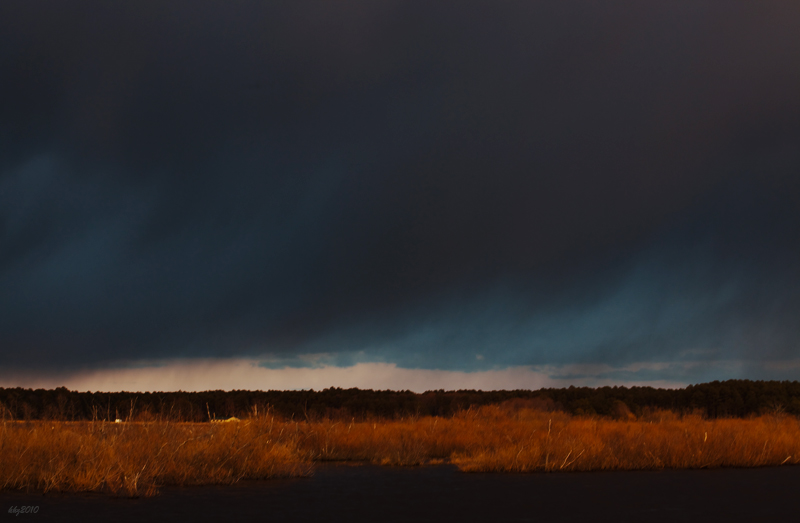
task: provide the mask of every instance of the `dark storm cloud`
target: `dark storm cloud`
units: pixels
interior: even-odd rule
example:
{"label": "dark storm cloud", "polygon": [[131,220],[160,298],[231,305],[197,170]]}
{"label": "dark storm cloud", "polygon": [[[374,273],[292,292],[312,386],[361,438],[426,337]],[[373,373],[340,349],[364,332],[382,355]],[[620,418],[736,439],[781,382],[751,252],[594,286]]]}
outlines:
{"label": "dark storm cloud", "polygon": [[115,360],[206,355],[331,353],[338,363],[376,358],[421,367],[476,368],[489,365],[673,360],[689,353],[709,358],[798,358],[800,163],[800,8],[792,4],[699,2],[683,6],[585,2],[424,5],[405,2],[285,3],[138,2],[130,7],[100,2],[52,3],[4,2],[0,10],[0,279],[0,354],[8,366],[96,364]]}

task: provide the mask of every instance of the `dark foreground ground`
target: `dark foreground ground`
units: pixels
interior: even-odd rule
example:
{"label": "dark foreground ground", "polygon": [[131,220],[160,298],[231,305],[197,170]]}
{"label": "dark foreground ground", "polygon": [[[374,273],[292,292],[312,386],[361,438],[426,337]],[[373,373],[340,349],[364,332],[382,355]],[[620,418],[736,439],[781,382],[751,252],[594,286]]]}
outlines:
{"label": "dark foreground ground", "polygon": [[[242,483],[231,487],[164,488],[159,497],[135,499],[109,498],[101,495],[0,493],[0,513],[5,520],[30,521],[196,522],[215,521],[302,522],[487,521],[559,522],[564,521],[667,522],[800,521],[800,467],[674,471],[572,473],[558,474],[464,474],[449,466],[418,468],[388,468],[371,466],[320,465],[312,478]],[[37,514],[8,514],[9,507],[39,506]]]}

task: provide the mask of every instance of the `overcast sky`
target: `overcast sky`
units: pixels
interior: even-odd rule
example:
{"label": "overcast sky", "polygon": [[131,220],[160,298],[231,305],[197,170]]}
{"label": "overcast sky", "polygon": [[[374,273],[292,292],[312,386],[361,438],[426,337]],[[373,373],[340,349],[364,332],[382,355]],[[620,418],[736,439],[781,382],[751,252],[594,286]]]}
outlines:
{"label": "overcast sky", "polygon": [[[203,389],[196,366],[214,361],[233,380],[207,388],[238,388],[234,370],[243,363],[274,381],[247,381],[247,388],[295,388],[340,384],[381,386],[370,381],[342,381],[345,369],[392,369],[386,386],[432,388],[438,383],[504,388],[503,373],[528,372],[537,379],[515,381],[513,388],[555,383],[693,383],[717,378],[799,379],[800,352],[800,3],[741,1],[377,2],[5,1],[0,9],[0,386],[72,383],[80,376],[105,376],[98,387],[124,387],[107,379],[114,373],[174,368]],[[172,374],[147,387],[190,388]],[[315,379],[291,381],[301,371]]]}

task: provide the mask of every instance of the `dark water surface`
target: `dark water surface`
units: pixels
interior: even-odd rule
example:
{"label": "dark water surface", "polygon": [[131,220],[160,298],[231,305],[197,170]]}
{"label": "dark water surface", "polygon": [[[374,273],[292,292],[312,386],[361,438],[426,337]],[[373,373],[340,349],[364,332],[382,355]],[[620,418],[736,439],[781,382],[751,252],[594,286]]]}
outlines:
{"label": "dark water surface", "polygon": [[[388,468],[372,466],[320,465],[312,478],[250,482],[230,486],[166,488],[155,498],[128,499],[86,494],[30,494],[14,492],[0,492],[1,508],[4,520],[56,521],[171,522],[239,521],[246,522],[340,521],[357,522],[434,521],[438,522],[499,521],[563,522],[579,521],[650,522],[689,522],[800,521],[800,467],[674,471],[508,474],[465,474],[450,466],[415,468]],[[39,513],[14,515],[6,513],[10,506],[39,505]]]}

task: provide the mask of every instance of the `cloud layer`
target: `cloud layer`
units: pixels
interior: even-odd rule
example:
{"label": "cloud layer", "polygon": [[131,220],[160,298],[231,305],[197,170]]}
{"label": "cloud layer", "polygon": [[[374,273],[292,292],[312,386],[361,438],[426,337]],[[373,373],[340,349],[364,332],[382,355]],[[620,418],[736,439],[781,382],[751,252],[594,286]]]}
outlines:
{"label": "cloud layer", "polygon": [[126,361],[195,358],[265,358],[300,368],[309,354],[327,353],[331,367],[368,364],[474,373],[542,365],[606,364],[618,369],[637,362],[746,362],[756,375],[765,361],[788,361],[800,356],[797,316],[800,305],[800,74],[799,7],[745,2],[695,2],[685,6],[576,1],[551,5],[516,2],[425,6],[404,2],[359,3],[139,2],[133,7],[83,0],[67,5],[6,2],[0,8],[0,97],[11,102],[0,106],[0,357],[6,368],[80,371]]}

